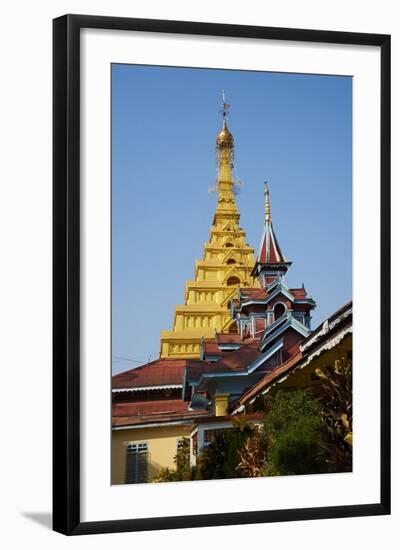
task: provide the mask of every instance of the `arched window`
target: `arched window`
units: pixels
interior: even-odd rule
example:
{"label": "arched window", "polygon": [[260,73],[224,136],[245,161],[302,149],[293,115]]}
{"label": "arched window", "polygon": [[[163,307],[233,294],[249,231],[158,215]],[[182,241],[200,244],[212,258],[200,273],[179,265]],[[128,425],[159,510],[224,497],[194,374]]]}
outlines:
{"label": "arched window", "polygon": [[235,264],[236,264],[236,260],[233,258],[229,258],[227,262],[228,265]]}
{"label": "arched window", "polygon": [[226,244],[225,242],[225,247],[233,247],[234,246],[231,242],[227,242]]}
{"label": "arched window", "polygon": [[274,306],[274,314],[275,320],[276,320],[282,316],[286,311],[286,307],[283,303],[279,302]]}
{"label": "arched window", "polygon": [[228,286],[232,286],[240,284],[240,279],[238,277],[232,276],[228,278],[227,283]]}

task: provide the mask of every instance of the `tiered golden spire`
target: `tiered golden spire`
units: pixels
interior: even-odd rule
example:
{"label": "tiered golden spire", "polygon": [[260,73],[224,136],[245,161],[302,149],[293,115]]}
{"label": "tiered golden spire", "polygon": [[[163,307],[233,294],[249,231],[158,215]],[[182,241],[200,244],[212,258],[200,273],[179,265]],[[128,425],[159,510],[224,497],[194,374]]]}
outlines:
{"label": "tiered golden spire", "polygon": [[228,128],[227,122],[227,118],[230,105],[225,102],[225,96],[223,91],[222,100],[222,107],[221,111],[223,116],[222,128],[216,138],[217,164],[218,173],[217,182],[218,198],[217,207],[213,222],[214,226],[217,222],[217,218],[225,217],[229,215],[235,217],[237,222],[239,219],[239,213],[237,209],[234,192],[234,179],[232,174],[234,154],[234,140],[232,135]]}
{"label": "tiered golden spire", "polygon": [[227,115],[229,108],[222,93],[222,127],[216,139],[218,177],[217,182],[218,199],[208,242],[204,244],[203,258],[195,262],[194,280],[186,281],[184,304],[175,306],[173,329],[161,332],[161,357],[172,357],[176,358],[199,357],[202,339],[214,338],[215,331],[222,332],[236,331],[237,327],[230,314],[230,301],[236,296],[238,287],[249,287],[255,284],[251,275],[254,264],[253,249],[247,244],[245,232],[239,226],[240,215],[236,203],[234,191],[234,179],[232,174],[234,149],[234,140],[227,124]]}

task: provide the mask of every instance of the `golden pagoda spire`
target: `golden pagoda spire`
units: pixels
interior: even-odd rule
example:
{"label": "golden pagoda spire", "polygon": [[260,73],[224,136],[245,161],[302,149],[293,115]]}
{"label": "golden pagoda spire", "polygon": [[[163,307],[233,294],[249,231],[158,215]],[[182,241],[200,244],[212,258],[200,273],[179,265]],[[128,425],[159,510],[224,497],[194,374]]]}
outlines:
{"label": "golden pagoda spire", "polygon": [[210,236],[203,248],[203,258],[195,261],[194,278],[185,283],[184,303],[175,306],[172,330],[161,331],[160,357],[177,358],[199,357],[204,340],[215,338],[215,331],[225,333],[238,330],[230,312],[230,301],[237,296],[238,287],[259,287],[258,281],[254,281],[251,274],[254,264],[254,250],[247,244],[245,231],[239,226],[240,214],[236,205],[234,189],[235,182],[232,172],[233,167],[234,139],[228,128],[227,119],[229,107],[225,100],[224,91],[222,95],[222,127],[216,138],[217,166],[218,173],[216,189],[218,193],[217,205],[210,230]]}
{"label": "golden pagoda spire", "polygon": [[233,214],[238,215],[238,211],[236,205],[234,193],[234,179],[232,173],[234,154],[234,140],[232,135],[228,128],[227,119],[230,106],[225,100],[225,94],[223,90],[222,95],[222,107],[221,111],[223,116],[222,127],[216,139],[217,163],[218,174],[217,179],[218,200],[216,214]]}
{"label": "golden pagoda spire", "polygon": [[221,110],[223,118],[223,125],[221,131],[217,137],[217,150],[220,152],[225,149],[233,151],[233,136],[229,131],[227,125],[227,119],[230,107],[230,105],[225,102],[225,94],[222,90],[222,106]]}
{"label": "golden pagoda spire", "polygon": [[230,105],[225,102],[225,94],[222,90],[222,107],[221,111],[223,116],[223,121],[222,128],[217,137],[216,143],[219,175],[219,184],[221,181],[232,181],[232,177],[231,170],[233,165],[234,142],[233,137],[228,128],[227,123],[227,119],[230,107]]}
{"label": "golden pagoda spire", "polygon": [[271,220],[271,211],[270,204],[269,191],[268,182],[265,181],[264,184],[265,204],[265,225],[267,225]]}

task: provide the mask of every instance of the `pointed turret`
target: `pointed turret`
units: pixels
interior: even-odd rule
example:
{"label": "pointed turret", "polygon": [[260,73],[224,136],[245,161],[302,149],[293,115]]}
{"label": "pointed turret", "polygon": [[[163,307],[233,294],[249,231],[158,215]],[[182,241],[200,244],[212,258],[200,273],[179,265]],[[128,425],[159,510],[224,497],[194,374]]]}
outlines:
{"label": "pointed turret", "polygon": [[283,276],[291,264],[284,255],[275,234],[272,222],[270,200],[268,184],[265,181],[265,187],[264,191],[265,197],[265,215],[264,230],[262,236],[260,248],[252,274],[254,277],[258,276],[260,280],[260,284],[264,287],[279,276]]}

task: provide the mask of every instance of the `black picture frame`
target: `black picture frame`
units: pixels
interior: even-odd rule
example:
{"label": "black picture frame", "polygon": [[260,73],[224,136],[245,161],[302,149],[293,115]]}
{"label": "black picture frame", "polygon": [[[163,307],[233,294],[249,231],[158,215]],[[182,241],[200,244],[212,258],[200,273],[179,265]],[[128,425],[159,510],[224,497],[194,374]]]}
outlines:
{"label": "black picture frame", "polygon": [[[386,35],[207,23],[79,15],[66,15],[53,20],[53,229],[54,233],[53,248],[53,418],[53,530],[70,535],[212,526],[379,515],[390,514],[390,36]],[[85,28],[110,29],[132,31],[265,39],[372,46],[381,47],[381,125],[380,148],[381,159],[380,180],[381,206],[381,371],[380,375],[381,425],[380,459],[381,467],[381,493],[379,502],[367,504],[282,510],[244,512],[90,522],[81,522],[80,517],[80,31]]]}

